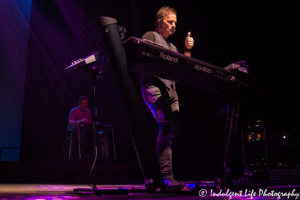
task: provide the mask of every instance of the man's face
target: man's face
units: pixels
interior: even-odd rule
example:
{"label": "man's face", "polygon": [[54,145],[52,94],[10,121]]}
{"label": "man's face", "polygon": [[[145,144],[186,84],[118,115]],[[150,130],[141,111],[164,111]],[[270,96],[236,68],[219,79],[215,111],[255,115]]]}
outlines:
{"label": "man's face", "polygon": [[82,100],[79,102],[79,106],[80,110],[84,110],[83,111],[88,107],[88,100]]}
{"label": "man's face", "polygon": [[168,36],[173,34],[174,32],[171,30],[174,29],[175,31],[177,20],[177,16],[174,14],[170,14],[166,16],[165,16],[163,20],[164,21],[159,21],[159,23],[161,27],[165,33],[165,34],[169,35]]}

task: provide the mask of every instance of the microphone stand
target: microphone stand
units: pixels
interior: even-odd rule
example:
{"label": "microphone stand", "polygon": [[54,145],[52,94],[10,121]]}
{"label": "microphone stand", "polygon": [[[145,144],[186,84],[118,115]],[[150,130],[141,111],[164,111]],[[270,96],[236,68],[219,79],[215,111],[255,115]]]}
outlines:
{"label": "microphone stand", "polygon": [[[104,72],[101,70],[102,64],[103,66],[104,57],[102,56],[101,66],[99,67],[90,67],[92,63],[97,62],[95,61],[99,60],[98,53],[94,54],[93,54],[95,60],[90,63],[86,64],[81,64],[81,60],[79,64],[73,64],[65,69],[67,73],[71,72],[72,71],[76,71],[80,69],[84,69],[86,72],[90,72],[92,76],[93,91],[92,96],[93,105],[92,114],[92,130],[93,134],[94,150],[94,157],[95,159],[97,155],[96,150],[96,123],[95,119],[96,113],[96,83],[98,76]],[[94,193],[97,196],[102,196],[102,194],[108,194],[112,195],[134,193],[143,193],[150,192],[144,189],[137,189],[135,188],[131,189],[119,188],[118,190],[112,189],[105,189],[97,188],[96,183],[96,173],[94,164],[92,170],[93,176],[93,184],[92,188],[74,188],[74,190],[73,190],[75,194],[84,194],[89,195]]]}
{"label": "microphone stand", "polygon": [[[92,129],[93,137],[94,155],[94,159],[96,159],[97,153],[96,154],[97,149],[96,144],[96,85],[97,79],[103,72],[101,69],[103,62],[103,55],[102,58],[102,63],[100,67],[94,67],[96,66],[91,67],[85,66],[84,71],[89,72],[91,73],[92,77],[93,92],[92,93],[92,102],[93,106],[92,113]],[[93,183],[92,190],[93,191],[97,190],[96,181],[96,177],[95,162],[92,167],[93,179]],[[74,188],[74,192],[90,192],[91,190],[88,188]]]}
{"label": "microphone stand", "polygon": [[[92,96],[93,102],[92,119],[92,127],[93,137],[94,155],[94,159],[98,159],[95,157],[97,156],[96,137],[96,119],[95,121],[96,115],[96,82],[99,75],[103,73],[103,71],[99,68],[93,66],[88,70],[91,72],[93,85],[93,89]],[[97,189],[96,184],[96,172],[94,164],[92,169],[93,173],[93,185],[92,189],[95,190]]]}

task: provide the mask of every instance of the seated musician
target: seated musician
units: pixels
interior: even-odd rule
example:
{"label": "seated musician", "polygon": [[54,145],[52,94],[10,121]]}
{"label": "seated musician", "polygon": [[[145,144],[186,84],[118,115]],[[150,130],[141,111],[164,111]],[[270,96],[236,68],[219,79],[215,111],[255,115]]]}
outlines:
{"label": "seated musician", "polygon": [[[76,107],[71,110],[69,115],[69,119],[68,130],[72,129],[73,138],[76,134],[76,138],[77,138],[78,128],[77,130],[78,125],[82,123],[87,124],[92,124],[92,115],[90,110],[88,107],[88,98],[85,96],[80,96],[79,99],[79,106]],[[86,158],[90,156],[90,149],[92,148],[88,147],[93,143],[87,142],[91,141],[91,137],[88,141],[86,139],[86,135],[92,131],[88,131],[85,129],[80,129],[80,146],[82,158]],[[73,149],[77,151],[78,148],[74,148],[74,146],[73,145]],[[91,136],[92,138],[92,134],[88,134]]]}
{"label": "seated musician", "polygon": [[75,124],[81,123],[92,124],[92,117],[91,112],[89,108],[87,108],[88,106],[88,98],[85,96],[80,96],[79,101],[79,106],[76,107],[71,110],[69,117],[69,126],[71,129],[75,127],[77,125]]}
{"label": "seated musician", "polygon": [[[184,187],[183,183],[176,180],[174,176],[172,164],[172,142],[176,131],[175,127],[176,127],[175,119],[179,112],[179,106],[175,83],[174,81],[158,78],[144,74],[142,74],[142,90],[143,98],[145,102],[151,110],[159,126],[159,131],[157,141],[156,151],[160,167],[167,189],[172,190],[180,189]],[[145,33],[142,39],[150,40],[161,45],[165,48],[173,51],[178,52],[177,48],[169,41],[169,36],[173,35],[175,31],[177,20],[176,12],[173,8],[165,6],[159,9],[157,13],[155,22],[156,30]],[[194,45],[194,41],[189,31],[185,40],[185,50],[184,55],[191,57],[191,50]]]}

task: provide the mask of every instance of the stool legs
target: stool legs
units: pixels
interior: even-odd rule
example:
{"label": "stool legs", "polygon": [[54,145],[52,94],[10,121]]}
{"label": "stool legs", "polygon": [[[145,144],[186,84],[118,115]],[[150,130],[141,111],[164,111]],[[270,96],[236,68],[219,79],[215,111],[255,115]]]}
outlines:
{"label": "stool legs", "polygon": [[68,158],[70,162],[71,159],[72,145],[72,137],[73,133],[71,132],[70,140],[69,151],[69,157]]}
{"label": "stool legs", "polygon": [[[72,131],[70,138],[69,154],[68,158],[70,162],[72,153],[73,137],[73,133]],[[81,158],[81,153],[80,138],[80,130],[78,126],[78,132],[77,130],[78,136],[78,142],[79,154],[79,158]]]}
{"label": "stool legs", "polygon": [[78,134],[78,139],[79,153],[79,158],[81,158],[81,153],[80,140],[80,129],[78,125],[78,132],[77,130]]}
{"label": "stool legs", "polygon": [[[98,145],[101,145],[100,149],[102,149],[102,157],[105,158],[109,158],[109,146],[112,145],[113,155],[114,159],[116,159],[115,145],[113,129],[109,129],[107,130],[111,132],[112,140],[112,144],[109,144],[108,139],[108,133],[104,131],[104,132],[102,131],[101,137],[96,139],[100,139],[100,144]],[[83,148],[87,145],[81,145],[81,140],[82,138],[84,143],[85,139],[82,135],[82,137],[81,139],[80,127],[77,128],[78,140],[78,155],[80,160],[82,158],[82,154],[81,150],[83,146]],[[73,137],[73,133],[74,135],[76,131],[72,130],[74,131],[71,133],[70,139],[69,152],[68,159],[69,161],[73,160],[72,155]]]}

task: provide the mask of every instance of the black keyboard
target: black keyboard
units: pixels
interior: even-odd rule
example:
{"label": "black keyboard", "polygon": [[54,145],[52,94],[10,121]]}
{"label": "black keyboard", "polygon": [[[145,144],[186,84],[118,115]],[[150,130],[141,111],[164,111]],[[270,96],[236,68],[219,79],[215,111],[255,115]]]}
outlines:
{"label": "black keyboard", "polygon": [[100,52],[96,52],[91,55],[86,57],[87,58],[77,60],[71,63],[71,65],[64,69],[68,73],[74,71],[76,71],[86,66],[95,62],[101,58]]}
{"label": "black keyboard", "polygon": [[188,85],[211,91],[219,91],[223,89],[233,88],[239,86],[248,85],[248,78],[247,74],[239,74],[214,65],[208,63],[194,58],[189,57],[162,47],[158,44],[137,38],[132,37],[124,42],[124,46],[129,63],[132,63],[131,70],[140,73],[145,73],[153,76],[171,80]]}

